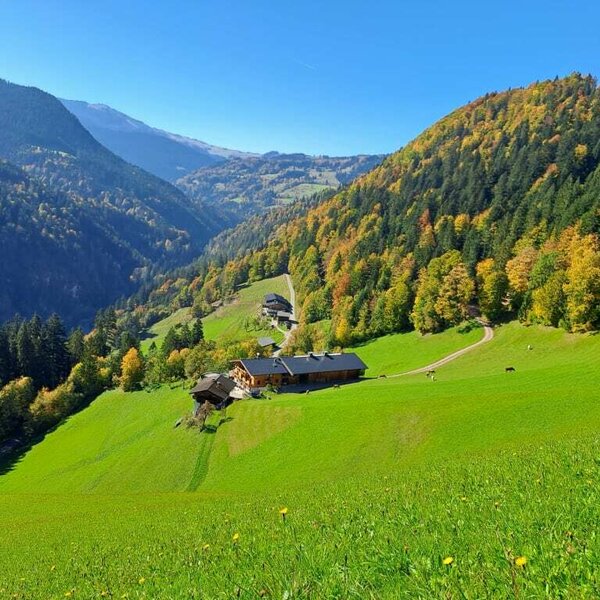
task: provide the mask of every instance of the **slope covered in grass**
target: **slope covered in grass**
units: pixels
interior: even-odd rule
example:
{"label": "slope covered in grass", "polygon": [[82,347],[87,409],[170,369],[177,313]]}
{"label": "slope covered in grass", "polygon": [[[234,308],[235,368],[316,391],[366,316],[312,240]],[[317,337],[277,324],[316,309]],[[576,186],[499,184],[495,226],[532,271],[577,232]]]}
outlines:
{"label": "slope covered in grass", "polygon": [[[600,337],[512,324],[499,328],[493,341],[439,369],[435,383],[423,375],[371,380],[306,395],[283,394],[271,400],[240,402],[227,409],[229,419],[211,436],[172,427],[175,419],[190,406],[184,390],[164,388],[154,394],[109,392],[47,436],[8,474],[0,477],[0,545],[11,550],[0,554],[0,594],[20,598],[88,597],[173,598],[253,597],[324,598],[506,598],[510,597],[595,598],[600,594],[599,555],[600,409],[597,400]],[[440,335],[440,348],[449,342]],[[407,343],[398,335],[398,348]]]}
{"label": "slope covered in grass", "polygon": [[[439,369],[435,383],[423,375],[371,380],[308,394],[279,394],[268,400],[238,402],[227,409],[228,420],[212,435],[172,428],[176,419],[192,407],[186,392],[180,388],[130,394],[115,391],[102,395],[90,408],[75,416],[30,451],[12,473],[0,478],[0,491],[100,491],[104,493],[153,490],[158,491],[193,490],[216,492],[257,492],[296,488],[371,473],[403,472],[421,464],[452,461],[474,455],[597,430],[600,425],[600,407],[595,399],[600,380],[596,367],[600,337],[578,336],[551,329],[524,327],[515,323],[499,328],[493,341]],[[441,357],[459,333],[448,332],[432,337],[422,358],[427,362]],[[412,347],[403,335],[397,335],[397,347]],[[504,373],[505,365],[515,366],[516,373]],[[390,345],[395,341],[390,337],[379,342]],[[432,352],[436,343],[440,353]]]}
{"label": "slope covered in grass", "polygon": [[264,296],[268,293],[277,293],[287,298],[289,297],[289,292],[284,275],[273,278],[261,280],[239,290],[234,301],[226,304],[203,319],[204,330],[206,339],[215,339],[220,338],[234,341],[250,337],[271,336],[277,341],[281,341],[284,337],[278,330],[270,328],[256,328],[251,322],[260,312],[260,306]]}
{"label": "slope covered in grass", "polygon": [[[0,554],[0,593],[12,598],[114,597],[169,599],[187,598],[359,598],[363,599],[434,598],[597,598],[600,594],[598,522],[600,518],[600,474],[598,463],[600,440],[597,435],[572,442],[554,442],[454,463],[445,462],[383,477],[361,477],[298,491],[280,490],[278,494],[258,494],[253,499],[184,494],[105,496],[0,495],[0,546],[11,550]],[[278,511],[288,508],[285,522]]]}
{"label": "slope covered in grass", "polygon": [[[498,329],[494,340],[438,370],[435,382],[422,375],[370,381],[301,395],[283,394],[268,402],[234,404],[227,412],[231,420],[222,426],[215,441],[204,486],[206,490],[252,491],[298,487],[344,478],[358,473],[404,471],[418,464],[454,461],[464,457],[532,444],[565,435],[572,436],[600,429],[600,405],[597,400],[600,377],[597,367],[600,339],[596,336],[577,336],[557,330],[534,327],[527,328],[515,323]],[[284,429],[272,426],[274,411],[285,409],[295,414]],[[243,453],[237,450],[248,437],[252,439]],[[515,367],[516,373],[505,373],[507,365]],[[262,440],[257,439],[258,432],[262,432]]]}
{"label": "slope covered in grass", "polygon": [[483,335],[483,329],[478,326],[466,326],[450,328],[441,334],[430,335],[422,335],[415,331],[400,335],[386,335],[350,349],[358,353],[369,368],[366,372],[366,376],[373,377],[398,373],[425,366],[441,358],[478,341]]}
{"label": "slope covered in grass", "polygon": [[[232,341],[237,341],[252,337],[270,336],[278,343],[283,340],[283,335],[279,330],[268,327],[257,327],[253,320],[260,312],[260,307],[265,294],[273,292],[289,298],[289,289],[283,276],[258,281],[240,288],[235,297],[204,318],[203,322],[205,338],[209,340],[215,340],[220,339]],[[141,349],[146,353],[153,341],[159,348],[170,328],[187,323],[191,324],[194,320],[189,307],[183,307],[150,327],[141,344]]]}
{"label": "slope covered in grass", "polygon": [[151,344],[155,343],[157,347],[161,347],[163,341],[166,335],[171,328],[186,323],[192,323],[193,319],[190,307],[185,307],[179,309],[167,317],[154,324],[148,331],[145,338],[141,342],[141,348],[143,352],[147,352]]}
{"label": "slope covered in grass", "polygon": [[188,393],[180,387],[173,389],[166,386],[151,392],[125,393],[115,390],[104,393],[86,409],[70,418],[31,450],[9,473],[0,477],[0,492],[13,491],[45,493],[78,492],[84,493],[95,492],[107,494],[138,492],[185,490],[193,476],[198,456],[207,440],[197,432],[174,427],[175,422],[192,407]]}

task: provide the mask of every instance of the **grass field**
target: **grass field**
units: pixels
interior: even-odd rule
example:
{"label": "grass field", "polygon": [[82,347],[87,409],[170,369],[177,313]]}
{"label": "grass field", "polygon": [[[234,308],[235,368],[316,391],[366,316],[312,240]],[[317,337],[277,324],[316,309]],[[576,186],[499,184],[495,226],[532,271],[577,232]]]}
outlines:
{"label": "grass field", "polygon": [[219,338],[233,341],[249,337],[270,336],[277,342],[283,340],[283,334],[277,330],[272,328],[256,329],[246,329],[246,323],[258,314],[264,295],[271,292],[280,294],[289,298],[289,291],[284,276],[277,277],[256,282],[238,292],[236,299],[233,303],[224,305],[203,319],[204,330],[206,339],[215,339]]}
{"label": "grass field", "polygon": [[[213,435],[173,428],[173,422],[190,406],[184,390],[164,388],[154,394],[109,392],[50,434],[0,480],[0,545],[11,550],[0,554],[0,596],[23,598],[101,597],[158,598],[539,598],[596,598],[600,596],[600,538],[596,531],[600,516],[600,405],[598,401],[600,336],[573,336],[562,331],[513,323],[499,328],[493,341],[439,369],[435,383],[422,375],[372,380],[306,395],[281,394],[271,400],[239,402],[227,409],[228,420]],[[368,362],[382,355],[381,370],[405,370],[436,359],[481,337],[481,330],[465,334],[455,331],[416,340],[412,334],[392,336],[356,349]],[[504,373],[505,366],[515,366],[516,373]],[[278,510],[288,507],[285,521]]]}
{"label": "grass field", "polygon": [[[218,309],[203,319],[205,338],[211,340],[222,339],[230,341],[237,341],[250,337],[256,337],[267,336],[271,337],[278,343],[283,340],[283,334],[278,330],[270,327],[262,328],[256,328],[250,322],[258,313],[264,295],[271,292],[278,293],[286,297],[290,295],[284,276],[273,278],[259,281],[240,289],[233,300]],[[142,352],[147,352],[153,341],[159,348],[169,329],[179,324],[189,323],[193,321],[190,307],[180,309],[153,325],[148,331],[147,337],[142,340],[141,346]]]}
{"label": "grass field", "polygon": [[413,332],[402,335],[389,335],[370,341],[363,345],[348,349],[357,352],[369,367],[366,373],[367,377],[376,377],[383,374],[388,375],[406,371],[427,365],[444,356],[478,341],[483,335],[481,327],[467,328],[456,327],[446,331],[441,335],[423,335]]}
{"label": "grass field", "polygon": [[186,323],[191,323],[193,320],[190,307],[186,307],[178,310],[169,316],[154,324],[148,331],[147,336],[141,341],[141,349],[145,354],[153,342],[159,347],[161,346],[165,336],[171,328],[177,325]]}

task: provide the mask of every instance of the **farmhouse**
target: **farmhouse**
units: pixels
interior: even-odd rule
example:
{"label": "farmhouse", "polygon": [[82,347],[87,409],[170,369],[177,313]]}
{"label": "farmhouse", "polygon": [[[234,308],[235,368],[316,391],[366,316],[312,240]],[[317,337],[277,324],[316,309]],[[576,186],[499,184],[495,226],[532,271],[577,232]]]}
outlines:
{"label": "farmhouse", "polygon": [[306,355],[268,358],[241,359],[234,361],[231,375],[239,387],[251,393],[261,391],[267,386],[281,387],[286,385],[318,383],[330,383],[357,379],[363,375],[367,366],[355,353],[333,353],[325,352],[321,354],[310,353]]}
{"label": "farmhouse", "polygon": [[221,374],[213,373],[206,375],[199,380],[194,388],[191,389],[189,393],[193,397],[195,404],[194,414],[195,414],[206,401],[216,406],[222,405],[226,403],[230,400],[236,384],[232,379]]}
{"label": "farmhouse", "polygon": [[278,312],[282,311],[290,314],[293,313],[293,308],[290,302],[281,295],[275,293],[271,293],[264,296],[262,307],[263,307],[263,314],[276,317]]}

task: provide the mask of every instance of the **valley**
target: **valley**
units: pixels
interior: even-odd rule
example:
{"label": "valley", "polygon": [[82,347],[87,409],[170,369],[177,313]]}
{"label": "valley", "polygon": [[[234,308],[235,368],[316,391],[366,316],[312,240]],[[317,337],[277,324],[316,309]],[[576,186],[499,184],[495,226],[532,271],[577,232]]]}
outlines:
{"label": "valley", "polygon": [[153,128],[107,106],[62,101],[40,90],[0,81],[0,246],[5,252],[0,273],[0,421],[0,598],[286,598],[596,598],[600,596],[598,559],[600,386],[600,89],[594,77],[577,74],[483,95],[446,115],[392,154],[341,156],[239,152]]}

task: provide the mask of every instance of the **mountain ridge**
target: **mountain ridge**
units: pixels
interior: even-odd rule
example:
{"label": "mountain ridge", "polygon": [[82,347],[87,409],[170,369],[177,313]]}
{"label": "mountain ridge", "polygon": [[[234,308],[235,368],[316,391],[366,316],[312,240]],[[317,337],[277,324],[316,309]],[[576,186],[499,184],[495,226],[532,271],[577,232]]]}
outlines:
{"label": "mountain ridge", "polygon": [[[230,223],[211,208],[190,200],[174,186],[126,162],[102,146],[55,97],[38,89],[0,81],[0,157],[8,162],[2,171],[3,194],[0,198],[0,243],[12,249],[1,269],[4,276],[11,270],[14,288],[23,292],[16,296],[6,289],[0,305],[0,316],[7,319],[17,312],[27,315],[39,310],[43,315],[56,311],[61,312],[69,323],[91,318],[97,309],[134,289],[134,282],[159,265],[167,267],[185,263],[198,254],[208,239]],[[32,245],[13,246],[10,230],[17,220],[32,235],[38,226],[40,232],[55,231],[48,256],[33,256]],[[52,288],[53,275],[64,268],[57,261],[59,255],[72,266],[86,260],[88,264],[72,269],[77,276],[58,278]],[[37,264],[39,273],[12,269],[20,264]],[[84,225],[89,237],[79,238],[82,229],[71,230],[74,224]],[[33,293],[32,284],[40,278],[47,283]],[[101,264],[109,254],[112,271]],[[102,251],[95,253],[88,245],[94,241]],[[103,283],[96,279],[95,268],[104,274]],[[87,280],[90,284],[89,293],[81,293]]]}
{"label": "mountain ridge", "polygon": [[253,153],[219,147],[196,139],[173,133],[151,126],[105,104],[93,103],[77,100],[60,99],[63,105],[78,118],[84,127],[101,143],[126,160],[168,181],[173,181],[192,169],[217,163],[233,157],[240,158],[259,155]]}

